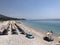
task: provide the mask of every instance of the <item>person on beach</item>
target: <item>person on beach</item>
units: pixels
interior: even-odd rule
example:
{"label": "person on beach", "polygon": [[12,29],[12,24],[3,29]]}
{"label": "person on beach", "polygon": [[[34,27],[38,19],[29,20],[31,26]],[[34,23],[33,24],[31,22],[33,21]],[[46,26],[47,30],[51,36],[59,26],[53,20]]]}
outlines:
{"label": "person on beach", "polygon": [[49,30],[46,34],[48,38],[50,34],[50,33]]}
{"label": "person on beach", "polygon": [[52,34],[53,36],[53,31],[52,30],[50,31]]}
{"label": "person on beach", "polygon": [[52,31],[48,31],[46,34],[46,37],[45,35],[44,40],[49,41],[53,41],[54,40],[52,36],[53,34],[53,32]]}
{"label": "person on beach", "polygon": [[47,32],[47,36],[52,36],[53,35],[53,31],[52,30]]}

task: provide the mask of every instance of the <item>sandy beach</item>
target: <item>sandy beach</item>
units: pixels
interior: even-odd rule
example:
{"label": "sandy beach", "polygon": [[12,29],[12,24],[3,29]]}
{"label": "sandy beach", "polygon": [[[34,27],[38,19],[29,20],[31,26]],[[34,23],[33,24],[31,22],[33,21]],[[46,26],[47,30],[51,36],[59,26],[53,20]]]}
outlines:
{"label": "sandy beach", "polygon": [[[54,41],[52,42],[48,42],[44,40],[43,39],[43,38],[46,34],[46,32],[40,30],[40,31],[37,30],[32,28],[25,25],[21,22],[20,27],[26,31],[27,32],[34,35],[39,41],[41,45],[52,45],[56,45],[56,44],[58,41],[56,36],[54,34]],[[51,44],[51,43],[52,43],[53,44]]]}
{"label": "sandy beach", "polygon": [[[59,39],[58,40],[56,36],[54,39],[54,41],[48,42],[44,40],[43,39],[44,35],[45,37],[45,33],[44,32],[40,32],[39,30],[39,32],[34,29],[23,24],[22,22],[18,23],[19,21],[7,21],[7,22],[6,26],[9,22],[12,23],[13,22],[13,25],[15,23],[22,29],[27,33],[31,34],[35,37],[32,39],[30,39],[26,37],[26,36],[21,34],[15,35],[10,34],[6,35],[1,35],[0,38],[0,45],[56,45],[57,44]],[[6,23],[6,22],[5,21],[5,23]],[[10,28],[10,30],[11,30],[11,29]],[[17,28],[17,30],[18,30],[18,29]]]}

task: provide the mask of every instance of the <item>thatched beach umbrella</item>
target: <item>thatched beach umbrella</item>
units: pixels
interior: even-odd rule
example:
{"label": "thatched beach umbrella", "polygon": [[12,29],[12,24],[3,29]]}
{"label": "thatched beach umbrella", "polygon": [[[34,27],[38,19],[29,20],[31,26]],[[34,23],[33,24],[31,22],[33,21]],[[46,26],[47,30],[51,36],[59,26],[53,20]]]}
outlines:
{"label": "thatched beach umbrella", "polygon": [[0,32],[3,32],[5,28],[3,25],[0,29]]}
{"label": "thatched beach umbrella", "polygon": [[18,34],[16,28],[14,24],[11,25],[12,33],[13,34]]}
{"label": "thatched beach umbrella", "polygon": [[4,26],[0,28],[0,35],[3,35],[4,30],[5,32],[5,27]]}

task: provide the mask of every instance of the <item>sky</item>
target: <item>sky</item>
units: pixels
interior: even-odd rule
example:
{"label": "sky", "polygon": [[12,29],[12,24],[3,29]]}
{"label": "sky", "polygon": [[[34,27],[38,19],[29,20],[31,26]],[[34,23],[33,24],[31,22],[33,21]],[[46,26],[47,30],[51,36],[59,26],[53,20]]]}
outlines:
{"label": "sky", "polygon": [[60,0],[0,0],[0,14],[6,15],[7,16],[20,18],[33,19],[54,19],[58,18],[56,19],[60,18]]}

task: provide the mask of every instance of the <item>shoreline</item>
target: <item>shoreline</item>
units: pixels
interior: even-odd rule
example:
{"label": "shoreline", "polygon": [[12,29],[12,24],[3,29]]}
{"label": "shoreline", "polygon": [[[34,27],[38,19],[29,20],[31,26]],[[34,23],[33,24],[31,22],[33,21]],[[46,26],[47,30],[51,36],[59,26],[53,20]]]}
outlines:
{"label": "shoreline", "polygon": [[[39,31],[26,25],[22,22],[19,23],[21,23],[20,26],[22,29],[30,33],[34,35],[39,39],[45,44],[48,45],[46,44],[50,45],[52,42],[52,45],[53,45],[58,42],[57,35],[54,34],[53,37],[54,37],[54,41],[50,42],[48,42],[44,40],[43,41],[43,37],[47,34],[46,33],[45,31],[40,31],[41,29]],[[23,27],[24,28],[22,28],[22,27]]]}
{"label": "shoreline", "polygon": [[[20,34],[20,33],[16,35],[14,34],[15,35],[9,34],[4,36],[0,36],[0,44],[4,45],[6,42],[6,45],[8,45],[9,42],[11,45],[57,45],[55,44],[57,43],[58,43],[59,38],[58,40],[55,36],[54,41],[49,42],[44,40],[43,37],[44,37],[46,32],[42,31],[39,30],[38,32],[38,30],[28,26],[23,23],[24,22],[19,21],[19,23],[16,22],[18,21],[11,21],[10,24],[15,24],[15,23],[22,29],[26,32],[26,33],[31,34],[34,36],[34,39],[30,39],[25,36],[27,35],[24,35]],[[17,27],[16,29],[18,30]],[[9,21],[8,20],[8,22],[9,22]],[[4,37],[5,37],[5,38],[4,39]],[[3,42],[3,43],[2,44],[2,42]],[[51,44],[51,43],[52,43],[53,44]]]}
{"label": "shoreline", "polygon": [[[45,31],[45,30],[32,27],[25,24],[24,22],[20,21],[22,24],[26,26],[31,28],[39,33],[41,33],[45,34],[49,31]],[[53,32],[53,36],[57,37],[58,36],[60,35]]]}
{"label": "shoreline", "polygon": [[[51,26],[50,25],[46,25],[46,28],[44,27],[45,26],[44,24],[42,26],[40,26],[41,23],[39,24],[38,23],[36,24],[36,22],[33,21],[33,22],[30,23],[29,21],[26,22],[26,21],[21,21],[28,26],[38,30],[40,30],[40,29],[43,30],[44,32],[47,32],[47,31],[53,31],[53,32],[55,35],[60,35],[59,26],[56,26],[56,25],[58,25],[58,24],[55,24],[55,26],[51,24]],[[32,24],[30,25],[30,24]],[[35,25],[34,25],[35,24]],[[37,26],[36,26],[37,25]],[[48,26],[48,27],[47,27]]]}

